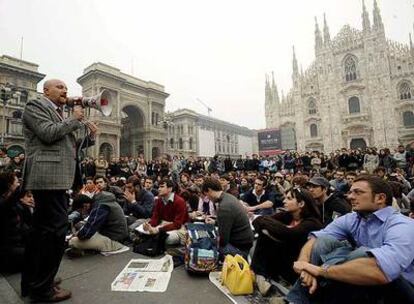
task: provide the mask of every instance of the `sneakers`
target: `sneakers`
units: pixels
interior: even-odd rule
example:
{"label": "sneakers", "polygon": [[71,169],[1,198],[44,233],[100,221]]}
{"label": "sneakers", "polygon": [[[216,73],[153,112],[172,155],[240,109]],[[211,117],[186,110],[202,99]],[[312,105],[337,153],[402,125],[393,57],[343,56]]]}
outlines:
{"label": "sneakers", "polygon": [[271,283],[267,281],[265,277],[261,275],[256,275],[256,283],[259,291],[262,296],[267,296],[269,292],[272,285]]}

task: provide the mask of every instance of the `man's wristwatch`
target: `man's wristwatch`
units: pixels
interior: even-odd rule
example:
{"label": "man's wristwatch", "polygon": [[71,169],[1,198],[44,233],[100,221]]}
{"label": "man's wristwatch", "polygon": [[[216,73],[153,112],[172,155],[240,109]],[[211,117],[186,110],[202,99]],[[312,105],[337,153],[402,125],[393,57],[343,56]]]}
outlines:
{"label": "man's wristwatch", "polygon": [[328,278],[328,271],[331,266],[332,265],[324,264],[321,266],[322,270],[322,277],[327,278]]}
{"label": "man's wristwatch", "polygon": [[130,201],[132,202],[130,203],[134,205],[138,203],[137,202],[136,200],[132,200],[134,201]]}

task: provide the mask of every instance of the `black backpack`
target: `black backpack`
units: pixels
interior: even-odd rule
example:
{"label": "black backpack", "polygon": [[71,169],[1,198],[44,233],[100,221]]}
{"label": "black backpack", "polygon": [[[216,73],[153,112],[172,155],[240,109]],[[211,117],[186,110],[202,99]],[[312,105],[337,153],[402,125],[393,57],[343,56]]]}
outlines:
{"label": "black backpack", "polygon": [[152,257],[160,255],[164,253],[165,251],[165,242],[168,236],[166,232],[162,231],[161,230],[158,234],[152,235],[141,235],[139,240],[136,241],[133,247],[133,252]]}

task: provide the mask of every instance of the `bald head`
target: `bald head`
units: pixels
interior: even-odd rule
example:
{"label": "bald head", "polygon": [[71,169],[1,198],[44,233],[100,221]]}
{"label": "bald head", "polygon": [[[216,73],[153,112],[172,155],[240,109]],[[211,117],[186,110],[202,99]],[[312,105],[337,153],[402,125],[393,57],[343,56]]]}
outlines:
{"label": "bald head", "polygon": [[60,82],[61,83],[62,83],[64,82],[58,79],[48,79],[50,80],[46,80],[44,83],[43,88],[44,90],[50,87],[51,86],[55,85]]}
{"label": "bald head", "polygon": [[56,79],[51,79],[44,82],[43,88],[44,96],[46,97],[58,106],[66,104],[67,96],[67,89],[66,85],[63,81]]}

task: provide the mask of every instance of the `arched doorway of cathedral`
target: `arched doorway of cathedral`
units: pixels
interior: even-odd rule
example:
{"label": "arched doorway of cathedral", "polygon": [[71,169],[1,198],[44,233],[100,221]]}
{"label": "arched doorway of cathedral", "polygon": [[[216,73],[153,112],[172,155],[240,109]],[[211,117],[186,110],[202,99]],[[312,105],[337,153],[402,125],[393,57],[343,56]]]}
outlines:
{"label": "arched doorway of cathedral", "polygon": [[153,147],[152,150],[152,159],[155,159],[160,156],[160,151],[159,147]]}
{"label": "arched doorway of cathedral", "polygon": [[100,146],[99,151],[99,155],[103,155],[105,160],[110,161],[110,160],[112,157],[114,149],[113,148],[111,144],[107,143],[102,143]]}
{"label": "arched doorway of cathedral", "polygon": [[144,151],[144,142],[143,138],[144,128],[144,115],[141,109],[136,106],[132,105],[127,105],[122,109],[121,114],[121,124],[120,151],[120,156],[136,156]]}
{"label": "arched doorway of cathedral", "polygon": [[350,147],[352,149],[361,149],[363,150],[367,148],[367,144],[365,140],[366,139],[360,138],[353,138],[352,140],[351,138]]}

